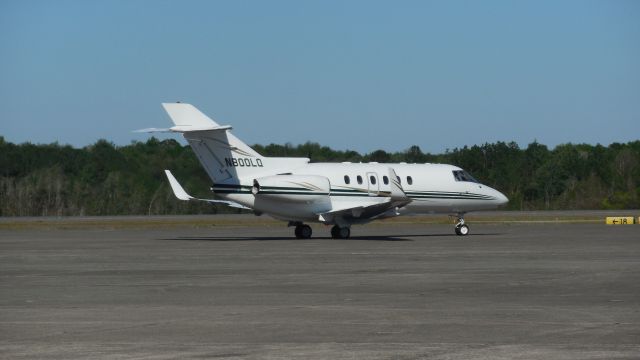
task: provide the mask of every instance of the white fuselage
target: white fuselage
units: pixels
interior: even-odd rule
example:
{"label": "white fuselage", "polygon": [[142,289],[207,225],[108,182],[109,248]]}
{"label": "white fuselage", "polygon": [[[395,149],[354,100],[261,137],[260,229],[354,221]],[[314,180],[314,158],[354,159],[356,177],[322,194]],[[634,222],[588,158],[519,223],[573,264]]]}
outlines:
{"label": "white fuselage", "polygon": [[455,166],[439,164],[312,163],[306,158],[288,158],[264,157],[232,134],[228,125],[221,126],[190,104],[172,103],[163,105],[175,125],[168,129],[149,128],[141,131],[168,131],[181,133],[188,142],[213,183],[212,190],[220,199],[197,199],[187,194],[170,172],[165,172],[178,199],[204,201],[253,210],[257,214],[264,213],[296,225],[295,237],[310,238],[312,229],[303,222],[319,222],[333,225],[332,238],[349,238],[351,225],[398,215],[404,211],[457,214],[456,231],[457,235],[466,235],[469,227],[464,224],[463,214],[470,211],[493,209],[506,203],[508,199],[498,191],[479,183],[463,170]]}
{"label": "white fuselage", "polygon": [[[230,191],[218,188],[214,184],[214,192],[221,198],[239,203],[245,206],[281,219],[291,221],[319,221],[317,214],[342,209],[380,204],[393,200],[397,201],[396,212],[437,213],[446,213],[457,214],[472,211],[493,209],[509,201],[502,193],[488,186],[472,181],[458,181],[454,176],[454,171],[463,171],[459,167],[441,164],[411,164],[399,163],[391,164],[369,163],[309,163],[277,173],[281,175],[312,175],[325,177],[329,180],[330,188],[323,201],[309,201],[309,194],[297,194],[282,186],[280,192],[287,195],[285,199],[281,198],[259,202],[251,191],[253,178],[241,179],[239,190]],[[392,182],[393,172],[395,174],[404,193],[394,198]],[[363,222],[373,220],[363,217]]]}

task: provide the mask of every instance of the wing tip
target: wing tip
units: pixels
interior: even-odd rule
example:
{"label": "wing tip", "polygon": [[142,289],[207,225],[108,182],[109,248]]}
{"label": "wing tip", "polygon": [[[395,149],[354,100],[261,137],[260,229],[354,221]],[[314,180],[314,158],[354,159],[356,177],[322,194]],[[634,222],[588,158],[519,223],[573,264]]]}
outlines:
{"label": "wing tip", "polygon": [[177,199],[185,201],[194,199],[193,197],[186,192],[177,180],[173,175],[170,170],[164,169],[165,173],[168,179],[173,192]]}

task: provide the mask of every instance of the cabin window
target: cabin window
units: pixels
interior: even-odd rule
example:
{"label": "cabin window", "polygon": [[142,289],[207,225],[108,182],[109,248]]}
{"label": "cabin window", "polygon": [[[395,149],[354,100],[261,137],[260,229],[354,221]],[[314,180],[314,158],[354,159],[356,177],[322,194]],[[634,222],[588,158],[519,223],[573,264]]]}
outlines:
{"label": "cabin window", "polygon": [[460,170],[454,170],[453,173],[454,179],[457,181],[465,182],[469,182],[480,183],[468,173],[466,171]]}
{"label": "cabin window", "polygon": [[411,176],[407,176],[407,181],[408,185],[412,185],[413,184],[413,180]]}
{"label": "cabin window", "polygon": [[389,184],[389,180],[387,176],[383,176],[383,182],[386,186],[387,185]]}
{"label": "cabin window", "polygon": [[357,182],[358,184],[362,184],[363,182],[363,180],[361,176],[359,174],[357,177]]}
{"label": "cabin window", "polygon": [[370,181],[372,185],[375,185],[376,183],[376,179],[372,174],[370,177]]}
{"label": "cabin window", "polygon": [[401,181],[401,177],[400,176],[396,176],[397,178],[398,183],[401,184],[402,182]]}
{"label": "cabin window", "polygon": [[350,184],[350,179],[348,175],[346,175],[345,174],[344,179],[345,184]]}

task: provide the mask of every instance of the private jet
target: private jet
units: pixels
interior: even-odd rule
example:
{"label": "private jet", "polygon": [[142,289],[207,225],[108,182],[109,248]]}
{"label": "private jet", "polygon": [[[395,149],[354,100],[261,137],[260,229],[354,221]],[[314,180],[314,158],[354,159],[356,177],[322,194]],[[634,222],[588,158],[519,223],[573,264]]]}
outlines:
{"label": "private jet", "polygon": [[164,170],[170,185],[177,199],[188,201],[204,201],[253,211],[257,215],[265,214],[288,223],[295,228],[295,237],[301,239],[312,238],[312,229],[307,223],[320,223],[332,226],[331,237],[338,239],[350,238],[352,225],[366,223],[407,213],[443,213],[455,216],[455,234],[463,236],[469,234],[469,226],[465,223],[464,216],[467,212],[494,209],[509,202],[507,197],[497,190],[482,184],[461,168],[444,164],[371,163],[311,163],[309,158],[264,157],[233,135],[229,125],[220,125],[188,103],[163,103],[164,108],[173,122],[174,127],[141,129],[137,132],[170,132],[181,133],[191,147],[213,183],[211,189],[215,199],[199,199],[188,194],[169,170]]}

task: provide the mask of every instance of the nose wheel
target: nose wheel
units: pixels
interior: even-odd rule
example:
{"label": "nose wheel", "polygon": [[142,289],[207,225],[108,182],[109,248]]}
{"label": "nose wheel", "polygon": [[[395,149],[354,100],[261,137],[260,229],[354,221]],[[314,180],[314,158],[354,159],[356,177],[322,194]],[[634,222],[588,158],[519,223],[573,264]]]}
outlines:
{"label": "nose wheel", "polygon": [[350,236],[350,228],[348,227],[339,227],[338,225],[334,225],[331,230],[331,234],[332,238],[337,239],[348,239]]}
{"label": "nose wheel", "polygon": [[457,221],[455,227],[455,233],[460,236],[464,236],[468,235],[469,231],[469,227],[465,224],[464,215],[465,214],[458,214],[457,217]]}
{"label": "nose wheel", "polygon": [[455,229],[455,233],[460,236],[466,236],[469,232],[469,227],[466,225],[462,225],[460,226],[456,226]]}

